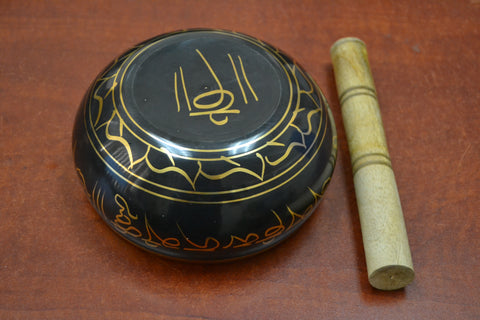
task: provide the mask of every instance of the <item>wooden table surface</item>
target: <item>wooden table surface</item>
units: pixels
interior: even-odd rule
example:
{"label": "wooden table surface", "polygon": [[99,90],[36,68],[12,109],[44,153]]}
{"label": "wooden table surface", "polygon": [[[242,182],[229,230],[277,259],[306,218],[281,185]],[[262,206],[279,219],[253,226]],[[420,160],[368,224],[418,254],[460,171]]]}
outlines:
{"label": "wooden table surface", "polygon": [[[480,0],[437,1],[184,1],[0,1],[0,319],[331,319],[480,319],[480,58]],[[71,131],[76,110],[90,83],[101,69],[116,56],[140,41],[165,32],[192,27],[209,27],[235,30],[255,36],[283,49],[308,70],[324,92],[332,108],[338,129],[338,161],[332,182],[317,212],[294,236],[279,246],[256,257],[228,264],[204,265],[170,261],[139,250],[118,237],[104,224],[89,203],[75,172],[71,152]],[[403,206],[416,273],[416,280],[402,291],[384,292],[371,288],[367,280],[365,260],[347,147],[328,49],[337,38],[356,35],[367,43],[393,165]]]}

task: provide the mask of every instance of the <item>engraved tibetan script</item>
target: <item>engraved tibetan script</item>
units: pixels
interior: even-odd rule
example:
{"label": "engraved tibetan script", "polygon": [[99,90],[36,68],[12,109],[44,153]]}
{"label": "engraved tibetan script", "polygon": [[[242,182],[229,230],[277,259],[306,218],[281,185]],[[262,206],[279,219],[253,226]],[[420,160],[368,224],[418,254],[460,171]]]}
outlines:
{"label": "engraved tibetan script", "polygon": [[[196,53],[198,54],[209,71],[210,76],[213,77],[218,89],[207,91],[197,95],[191,100],[188,93],[183,67],[179,66],[179,71],[174,73],[174,81],[175,95],[177,106],[177,113],[182,110],[179,95],[183,93],[187,106],[189,116],[193,117],[198,116],[208,116],[210,121],[217,126],[225,125],[229,121],[228,114],[239,114],[240,110],[232,107],[235,100],[235,95],[231,90],[227,90],[219,79],[216,73],[210,64],[200,51],[196,48]],[[235,62],[231,54],[227,54],[232,67],[232,71],[235,76],[238,86],[242,94],[243,102],[248,105],[248,100],[246,90],[244,84],[257,102],[258,98],[250,82],[247,77],[241,56],[237,56],[240,72],[238,70]],[[240,77],[241,72],[243,83]]]}

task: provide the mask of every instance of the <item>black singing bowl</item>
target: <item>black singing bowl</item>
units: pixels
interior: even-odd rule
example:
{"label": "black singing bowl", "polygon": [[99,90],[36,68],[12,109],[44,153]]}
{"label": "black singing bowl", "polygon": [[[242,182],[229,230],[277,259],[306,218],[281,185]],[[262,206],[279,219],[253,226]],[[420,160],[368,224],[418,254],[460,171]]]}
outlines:
{"label": "black singing bowl", "polygon": [[325,98],[312,79],[290,58],[277,49],[257,39],[238,33],[215,30],[198,29],[164,34],[141,43],[114,60],[95,80],[86,94],[76,117],[73,133],[73,150],[76,169],[89,199],[98,213],[113,230],[130,242],[144,249],[171,258],[194,261],[222,261],[248,256],[270,248],[285,239],[298,229],[314,211],[330,180],[336,161],[336,134],[334,122]]}

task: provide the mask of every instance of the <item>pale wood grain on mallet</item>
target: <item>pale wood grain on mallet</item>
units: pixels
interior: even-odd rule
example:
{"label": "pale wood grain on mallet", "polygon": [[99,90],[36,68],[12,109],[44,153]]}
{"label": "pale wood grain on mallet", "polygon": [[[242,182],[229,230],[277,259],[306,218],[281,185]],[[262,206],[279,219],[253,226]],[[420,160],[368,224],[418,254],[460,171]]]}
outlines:
{"label": "pale wood grain on mallet", "polygon": [[414,280],[414,272],[404,219],[396,183],[387,147],[376,91],[371,73],[365,44],[357,38],[342,38],[332,46],[331,51],[337,89],[342,110],[342,115],[351,158],[352,169],[366,259],[369,282],[373,287],[384,290],[393,290],[405,287]]}

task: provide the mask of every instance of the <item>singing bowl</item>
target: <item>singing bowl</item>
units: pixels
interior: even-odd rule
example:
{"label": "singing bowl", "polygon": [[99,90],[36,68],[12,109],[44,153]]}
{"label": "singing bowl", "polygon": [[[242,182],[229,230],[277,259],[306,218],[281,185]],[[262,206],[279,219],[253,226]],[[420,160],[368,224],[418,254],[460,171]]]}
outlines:
{"label": "singing bowl", "polygon": [[73,129],[73,152],[76,169],[90,202],[104,221],[119,235],[139,247],[166,257],[192,261],[224,261],[248,256],[270,248],[290,236],[311,216],[324,193],[334,169],[336,157],[336,134],[334,122],[325,98],[315,83],[297,63],[279,50],[259,40],[240,33],[206,29],[195,29],[164,34],[137,45],[113,61],[94,81],[80,106]]}

